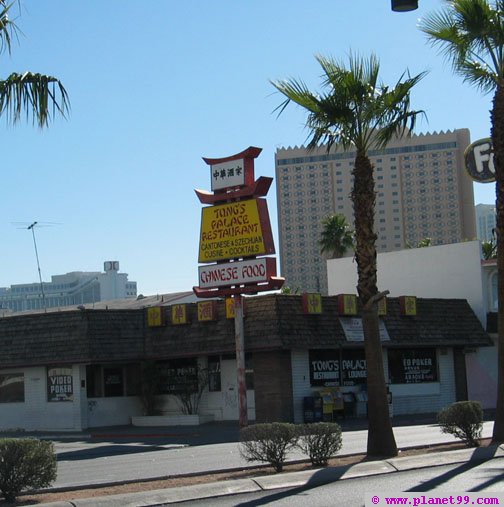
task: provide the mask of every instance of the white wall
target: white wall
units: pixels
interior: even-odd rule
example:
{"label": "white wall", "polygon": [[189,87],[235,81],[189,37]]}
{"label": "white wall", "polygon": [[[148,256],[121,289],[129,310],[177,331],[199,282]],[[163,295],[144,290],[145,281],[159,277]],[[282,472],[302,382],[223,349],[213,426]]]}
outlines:
{"label": "white wall", "polygon": [[82,391],[81,387],[80,367],[73,365],[73,381],[74,399],[70,402],[47,402],[47,367],[17,368],[2,371],[0,373],[24,373],[24,383],[25,401],[17,403],[0,403],[0,430],[24,429],[28,431],[33,430],[47,430],[78,431],[82,429],[81,410],[81,399]]}
{"label": "white wall", "polygon": [[[466,299],[484,327],[486,326],[486,312],[484,301],[481,261],[480,241],[467,242],[421,248],[409,249],[393,252],[380,253],[377,257],[378,287],[380,291],[389,290],[391,298],[403,295],[412,295],[423,298],[449,298]],[[356,293],[357,279],[357,266],[352,257],[327,260],[329,296],[344,293]]]}

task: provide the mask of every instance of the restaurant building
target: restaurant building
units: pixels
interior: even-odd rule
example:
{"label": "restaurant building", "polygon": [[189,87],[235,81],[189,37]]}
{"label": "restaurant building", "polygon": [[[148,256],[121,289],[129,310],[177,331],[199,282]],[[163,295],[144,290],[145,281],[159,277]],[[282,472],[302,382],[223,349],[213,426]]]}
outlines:
{"label": "restaurant building", "polygon": [[[132,418],[143,415],[140,393],[142,364],[155,362],[162,376],[159,389],[162,413],[180,414],[179,398],[174,395],[188,383],[194,384],[198,371],[204,371],[207,380],[197,412],[214,420],[238,420],[238,410],[234,331],[234,321],[228,313],[229,305],[223,300],[183,304],[169,304],[169,298],[138,302],[138,308],[114,309],[110,304],[104,309],[80,309],[29,314],[0,318],[0,429],[51,430],[79,430],[90,427],[130,424]],[[358,302],[354,296],[276,295],[245,298],[245,340],[248,416],[250,421],[283,421],[302,422],[305,417],[305,399],[327,388],[339,391],[348,404],[345,409],[348,416],[366,417],[366,366]],[[380,328],[386,377],[393,405],[393,415],[434,412],[453,402],[467,398],[466,352],[491,345],[491,340],[465,299],[424,299],[409,297],[388,299],[381,309]]]}

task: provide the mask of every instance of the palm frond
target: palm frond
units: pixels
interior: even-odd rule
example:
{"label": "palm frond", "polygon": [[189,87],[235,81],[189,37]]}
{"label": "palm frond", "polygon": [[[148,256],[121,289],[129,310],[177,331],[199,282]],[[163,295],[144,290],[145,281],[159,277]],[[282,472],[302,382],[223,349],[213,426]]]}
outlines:
{"label": "palm frond", "polygon": [[18,29],[14,22],[12,20],[9,14],[13,4],[12,3],[8,4],[5,0],[0,0],[0,54],[6,51],[10,54],[11,50],[12,40],[13,36],[17,33]]}
{"label": "palm frond", "polygon": [[13,124],[17,123],[24,113],[27,119],[32,118],[32,122],[42,128],[48,125],[49,120],[58,114],[64,117],[68,114],[70,105],[67,92],[60,81],[55,77],[27,72],[23,74],[13,73],[5,80],[0,80],[0,115],[5,114],[8,123]]}
{"label": "palm frond", "polygon": [[486,0],[450,0],[446,8],[440,12],[435,12],[420,20],[419,27],[427,36],[430,43],[439,47],[441,52],[452,65],[455,73],[459,74],[467,81],[486,92],[494,88],[500,79],[504,78],[504,22],[503,7],[504,3],[500,0],[496,2],[494,7]]}

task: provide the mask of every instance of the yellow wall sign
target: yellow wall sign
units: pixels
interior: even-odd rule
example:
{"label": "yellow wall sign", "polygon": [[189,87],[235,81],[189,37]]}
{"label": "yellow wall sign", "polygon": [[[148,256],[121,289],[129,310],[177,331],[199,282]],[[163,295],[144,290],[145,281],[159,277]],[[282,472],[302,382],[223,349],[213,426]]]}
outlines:
{"label": "yellow wall sign", "polygon": [[337,296],[338,298],[338,312],[343,315],[357,315],[357,299],[356,295],[352,294],[341,294]]}
{"label": "yellow wall sign", "polygon": [[266,200],[257,198],[207,207],[202,209],[199,255],[199,263],[205,263],[214,261],[275,253]]}
{"label": "yellow wall sign", "polygon": [[201,301],[203,302],[198,302],[197,306],[198,312],[198,321],[202,322],[209,321],[213,321],[217,319],[216,305],[216,301]]}
{"label": "yellow wall sign", "polygon": [[417,316],[417,302],[415,296],[400,296],[399,298],[401,314],[407,316]]}
{"label": "yellow wall sign", "polygon": [[235,315],[234,299],[232,298],[226,298],[225,300],[226,314],[226,318],[229,319],[234,319]]}
{"label": "yellow wall sign", "polygon": [[164,325],[164,308],[160,307],[151,307],[147,309],[147,323],[149,327],[159,327]]}
{"label": "yellow wall sign", "polygon": [[381,316],[386,316],[387,314],[387,299],[385,296],[378,301],[378,315]]}
{"label": "yellow wall sign", "polygon": [[301,298],[303,311],[304,314],[322,314],[322,298],[320,293],[304,293]]}
{"label": "yellow wall sign", "polygon": [[171,306],[171,320],[173,325],[185,324],[188,322],[187,315],[187,309],[185,304],[180,304],[176,305]]}

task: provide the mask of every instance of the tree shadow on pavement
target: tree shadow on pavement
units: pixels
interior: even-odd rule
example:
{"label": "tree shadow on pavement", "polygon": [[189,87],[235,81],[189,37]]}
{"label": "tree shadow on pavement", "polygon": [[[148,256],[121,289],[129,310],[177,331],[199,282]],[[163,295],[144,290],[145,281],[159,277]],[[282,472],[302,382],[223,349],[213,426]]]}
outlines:
{"label": "tree shadow on pavement", "polygon": [[[76,461],[92,459],[103,457],[107,457],[151,452],[158,451],[167,451],[171,449],[165,446],[147,445],[110,444],[102,446],[85,448],[77,450],[61,451],[57,453],[57,461]],[[174,447],[177,451],[181,447]]]}
{"label": "tree shadow on pavement", "polygon": [[454,468],[434,478],[424,482],[407,490],[409,492],[423,492],[432,490],[461,474],[470,470],[493,458],[497,450],[498,446],[491,446],[487,447],[481,447],[475,448],[473,453],[469,461],[465,462]]}
{"label": "tree shadow on pavement", "polygon": [[301,486],[289,487],[287,484],[285,487],[290,489],[285,489],[281,491],[274,492],[266,497],[252,500],[240,503],[237,503],[235,507],[256,507],[264,505],[268,505],[273,502],[287,498],[298,494],[339,480],[353,465],[346,465],[348,466],[328,467],[314,472],[309,481]]}

